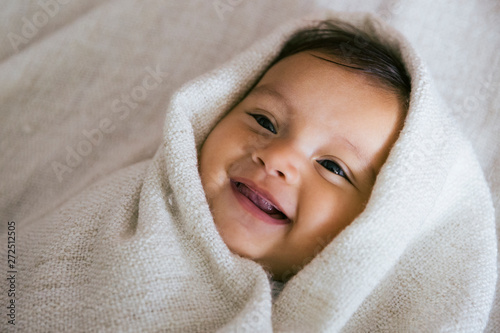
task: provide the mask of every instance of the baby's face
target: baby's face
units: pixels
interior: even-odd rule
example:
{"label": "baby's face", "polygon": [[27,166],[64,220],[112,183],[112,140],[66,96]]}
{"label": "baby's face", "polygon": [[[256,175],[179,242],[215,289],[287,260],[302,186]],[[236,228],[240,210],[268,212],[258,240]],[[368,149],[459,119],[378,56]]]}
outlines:
{"label": "baby's face", "polygon": [[328,56],[308,51],[287,57],[269,69],[254,89],[219,122],[205,141],[200,154],[200,168],[201,178],[216,225],[223,239],[232,252],[260,263],[271,272],[276,280],[286,280],[306,264],[363,210],[368,200],[377,175],[397,137],[401,124],[401,111],[397,96],[381,88],[366,78],[325,60]]}

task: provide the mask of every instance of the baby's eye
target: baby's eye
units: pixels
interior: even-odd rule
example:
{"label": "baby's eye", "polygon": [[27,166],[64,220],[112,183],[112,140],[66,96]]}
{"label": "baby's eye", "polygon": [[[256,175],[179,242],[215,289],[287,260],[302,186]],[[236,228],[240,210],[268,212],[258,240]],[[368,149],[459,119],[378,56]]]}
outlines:
{"label": "baby's eye", "polygon": [[265,116],[257,114],[250,114],[257,122],[259,125],[268,130],[274,134],[278,133],[277,132],[275,129],[275,128],[271,121]]}
{"label": "baby's eye", "polygon": [[340,166],[335,162],[331,160],[318,160],[317,162],[321,165],[326,169],[334,173],[335,174],[340,176],[344,178],[349,181],[349,180],[346,174]]}

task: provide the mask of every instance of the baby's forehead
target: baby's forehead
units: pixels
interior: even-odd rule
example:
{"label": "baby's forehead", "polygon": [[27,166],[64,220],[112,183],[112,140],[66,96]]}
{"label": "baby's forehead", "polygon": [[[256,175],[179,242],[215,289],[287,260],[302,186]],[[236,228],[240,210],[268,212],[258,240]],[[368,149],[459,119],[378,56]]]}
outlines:
{"label": "baby's forehead", "polygon": [[[317,71],[332,70],[334,73],[329,81],[320,82],[313,79],[309,83],[312,85],[329,84],[335,84],[335,80],[356,80],[358,85],[369,85],[380,90],[379,92],[389,97],[396,96],[400,102],[402,114],[401,115],[404,120],[409,104],[409,95],[410,87],[407,87],[409,78],[404,77],[406,72],[400,73],[391,67],[383,64],[371,63],[368,65],[363,65],[359,64],[360,60],[352,61],[348,58],[335,56],[323,50],[313,49],[299,52],[283,58],[269,66],[262,75],[254,87],[256,88],[269,77],[283,77],[290,81],[295,81],[297,75],[316,69],[319,69],[313,65],[321,62],[325,66]],[[292,63],[292,66],[283,66],[283,63]]]}
{"label": "baby's forehead", "polygon": [[[294,100],[301,97],[303,93],[306,93],[315,95],[318,91],[327,89],[331,87],[339,87],[348,86],[348,90],[342,91],[346,95],[353,91],[361,91],[369,89],[371,93],[383,94],[389,97],[398,96],[396,92],[390,90],[378,80],[348,66],[345,66],[339,63],[332,58],[319,52],[312,52],[308,51],[296,54],[283,59],[266,70],[260,79],[248,93],[246,96],[256,98],[266,98],[278,100],[287,104]],[[320,99],[327,99],[330,97],[326,94]]]}
{"label": "baby's forehead", "polygon": [[[360,85],[367,84],[384,89],[385,85],[373,76],[368,75],[358,67],[343,63],[343,62],[335,57],[319,51],[303,51],[285,58],[275,63],[266,70],[253,88],[251,92],[256,89],[268,84],[270,81],[283,80],[285,85],[288,82],[294,82],[306,76],[308,80],[307,85],[311,86],[323,84],[330,85],[334,84],[339,80],[347,80],[354,81]],[[322,75],[327,72],[329,75]]]}

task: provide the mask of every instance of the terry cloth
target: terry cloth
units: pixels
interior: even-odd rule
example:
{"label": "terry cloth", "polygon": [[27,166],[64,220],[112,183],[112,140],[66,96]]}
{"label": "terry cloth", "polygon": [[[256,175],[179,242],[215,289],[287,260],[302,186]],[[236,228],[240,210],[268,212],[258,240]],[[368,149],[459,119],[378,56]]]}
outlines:
{"label": "terry cloth", "polygon": [[[18,232],[17,329],[21,331],[60,332],[156,332],[160,331],[177,332],[339,332],[389,331],[394,332],[479,332],[485,328],[495,293],[497,248],[492,200],[476,158],[437,95],[431,79],[421,59],[401,35],[371,15],[326,12],[287,24],[223,66],[187,84],[173,96],[167,109],[163,139],[153,159],[129,166],[99,181]],[[378,177],[366,209],[319,254],[285,285],[278,297],[273,301],[268,275],[258,264],[230,253],[216,229],[203,191],[197,167],[197,151],[216,122],[242,97],[277,54],[285,41],[295,31],[327,17],[351,22],[397,51],[411,75],[412,89],[409,112],[402,131]],[[1,283],[2,305],[6,304],[6,283]]]}

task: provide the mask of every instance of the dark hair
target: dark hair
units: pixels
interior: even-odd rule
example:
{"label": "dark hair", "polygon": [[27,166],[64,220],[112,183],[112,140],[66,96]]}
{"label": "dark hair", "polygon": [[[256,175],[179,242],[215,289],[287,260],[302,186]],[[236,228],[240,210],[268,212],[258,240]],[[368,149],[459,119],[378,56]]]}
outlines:
{"label": "dark hair", "polygon": [[316,50],[332,57],[332,62],[361,73],[376,81],[390,91],[395,93],[399,98],[404,110],[408,110],[411,87],[411,79],[398,55],[393,50],[365,32],[348,23],[331,20],[325,20],[310,28],[296,32],[285,44],[277,57],[271,64],[269,68],[284,58],[303,51]]}

